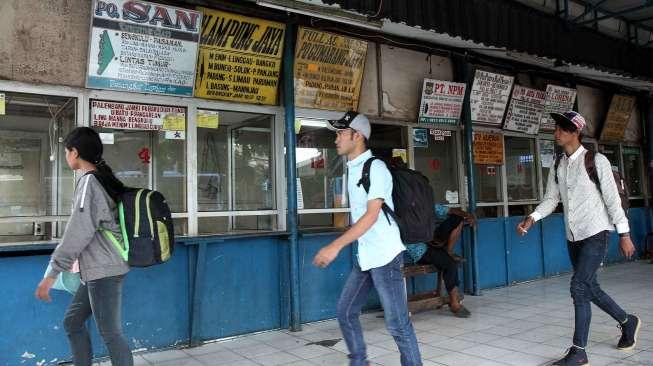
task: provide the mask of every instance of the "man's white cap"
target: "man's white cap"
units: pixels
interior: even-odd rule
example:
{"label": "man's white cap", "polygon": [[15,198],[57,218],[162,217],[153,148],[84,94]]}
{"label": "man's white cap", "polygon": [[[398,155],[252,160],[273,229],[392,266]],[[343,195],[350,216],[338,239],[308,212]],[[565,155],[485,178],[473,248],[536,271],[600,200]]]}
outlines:
{"label": "man's white cap", "polygon": [[364,114],[360,114],[354,111],[348,111],[341,119],[337,120],[328,120],[327,127],[332,130],[339,130],[352,129],[362,134],[365,138],[369,140],[371,133],[371,128],[370,123],[368,119]]}

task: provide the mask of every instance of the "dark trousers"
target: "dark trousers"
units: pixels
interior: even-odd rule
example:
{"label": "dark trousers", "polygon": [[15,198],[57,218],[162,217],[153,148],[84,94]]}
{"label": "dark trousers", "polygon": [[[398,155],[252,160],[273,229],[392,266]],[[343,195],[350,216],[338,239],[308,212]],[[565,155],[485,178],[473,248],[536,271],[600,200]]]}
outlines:
{"label": "dark trousers", "polygon": [[458,272],[457,264],[449,254],[445,248],[437,248],[429,246],[426,252],[418,262],[418,264],[429,264],[434,266],[443,271],[443,278],[447,291],[449,292],[459,285]]}
{"label": "dark trousers", "polygon": [[577,242],[568,242],[568,249],[570,258],[574,271],[570,286],[570,290],[575,310],[575,329],[573,342],[575,346],[584,348],[587,344],[591,319],[591,302],[619,322],[626,321],[627,315],[619,305],[601,289],[597,281],[597,272],[607,253],[609,238],[609,231],[603,231],[593,236]]}

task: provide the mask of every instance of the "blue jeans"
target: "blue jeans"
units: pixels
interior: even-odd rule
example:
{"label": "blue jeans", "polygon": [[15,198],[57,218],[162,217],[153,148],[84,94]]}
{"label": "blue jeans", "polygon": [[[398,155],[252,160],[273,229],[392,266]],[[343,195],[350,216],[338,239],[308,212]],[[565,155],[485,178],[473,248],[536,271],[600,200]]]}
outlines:
{"label": "blue jeans", "polygon": [[395,340],[400,352],[402,366],[422,366],[421,358],[415,333],[408,312],[405,283],[402,272],[403,262],[403,253],[401,253],[385,266],[362,272],[359,265],[355,263],[342,292],[337,308],[337,315],[341,330],[349,351],[350,366],[361,366],[365,365],[367,357],[362,328],[359,318],[362,308],[367,300],[370,290],[374,287],[378,294],[385,313],[386,327]]}
{"label": "blue jeans", "polygon": [[86,324],[86,320],[93,315],[100,334],[107,348],[113,366],[133,366],[133,357],[128,345],[122,333],[121,318],[122,296],[122,286],[124,275],[90,281],[80,286],[66,312],[64,319],[64,327],[68,336],[75,366],[91,366],[93,355],[89,333]]}
{"label": "blue jeans", "polygon": [[609,231],[603,231],[593,236],[577,242],[568,242],[568,249],[570,258],[574,271],[570,286],[571,295],[573,299],[575,311],[575,328],[573,344],[578,347],[584,348],[587,344],[591,319],[591,303],[593,303],[620,323],[627,319],[627,315],[622,308],[617,305],[612,298],[601,289],[597,281],[597,271],[607,254],[609,239]]}

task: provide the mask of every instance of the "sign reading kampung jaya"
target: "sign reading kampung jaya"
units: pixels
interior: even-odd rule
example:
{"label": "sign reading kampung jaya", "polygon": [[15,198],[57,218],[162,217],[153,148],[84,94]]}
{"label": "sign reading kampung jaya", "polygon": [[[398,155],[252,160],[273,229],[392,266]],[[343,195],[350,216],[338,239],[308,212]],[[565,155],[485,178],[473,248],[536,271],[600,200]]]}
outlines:
{"label": "sign reading kampung jaya", "polygon": [[444,124],[453,125],[457,124],[460,118],[465,92],[466,84],[429,79],[424,79],[424,82],[421,101],[419,122],[425,124]]}
{"label": "sign reading kampung jaya", "polygon": [[251,103],[272,105],[276,104],[285,29],[285,24],[204,8],[199,8],[204,16],[200,45],[195,93],[196,97]]}
{"label": "sign reading kampung jaya", "polygon": [[294,75],[295,81],[295,105],[299,107],[345,111],[357,109],[367,50],[367,42],[334,34],[300,27],[296,46]]}
{"label": "sign reading kampung jaya", "polygon": [[536,134],[538,133],[541,116],[544,110],[546,93],[543,91],[529,88],[518,85],[514,87],[510,104],[506,116],[504,129],[516,131],[531,134]]}
{"label": "sign reading kampung jaya", "polygon": [[621,95],[614,95],[611,102],[601,134],[601,140],[612,141],[619,141],[623,140],[625,131],[628,125],[636,100],[635,96]]}
{"label": "sign reading kampung jaya", "polygon": [[571,110],[574,106],[577,90],[554,85],[547,85],[545,105],[545,109],[541,117],[540,126],[541,130],[555,130],[555,121],[550,117],[550,113],[557,112],[563,112]]}
{"label": "sign reading kampung jaya", "polygon": [[196,11],[141,1],[117,0],[94,0],[86,84],[90,88],[97,88],[136,92],[192,96],[198,43],[202,14]]}
{"label": "sign reading kampung jaya", "polygon": [[471,117],[472,121],[492,125],[501,125],[503,117],[513,83],[514,77],[477,70],[475,76],[470,96]]}

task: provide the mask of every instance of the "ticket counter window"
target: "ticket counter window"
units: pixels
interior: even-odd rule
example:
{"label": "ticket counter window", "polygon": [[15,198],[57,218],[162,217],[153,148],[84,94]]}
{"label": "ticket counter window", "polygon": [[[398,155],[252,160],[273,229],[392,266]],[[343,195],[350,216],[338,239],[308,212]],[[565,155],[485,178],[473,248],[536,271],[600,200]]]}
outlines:
{"label": "ticket counter window", "polygon": [[75,126],[77,101],[75,98],[17,93],[0,91],[0,111],[5,110],[0,115],[0,217],[0,243],[31,243],[39,241],[47,241],[61,236],[65,227],[65,217],[70,214],[74,184],[73,172],[69,168],[65,159],[65,151],[62,142],[65,137]]}
{"label": "ticket counter window", "polygon": [[459,190],[458,158],[457,147],[458,133],[456,131],[437,129],[415,129],[413,138],[414,142],[415,169],[423,174],[428,178],[434,193],[434,198],[436,203],[445,203],[453,205],[461,204],[461,194]]}
{"label": "ticket counter window", "polygon": [[538,190],[537,171],[535,161],[535,140],[530,138],[506,136],[505,141],[506,171],[508,202],[530,200],[536,200],[538,195]]}
{"label": "ticket counter window", "polygon": [[629,196],[634,198],[643,196],[642,173],[641,169],[642,165],[642,160],[641,149],[638,147],[623,146],[624,179],[629,192]]}

